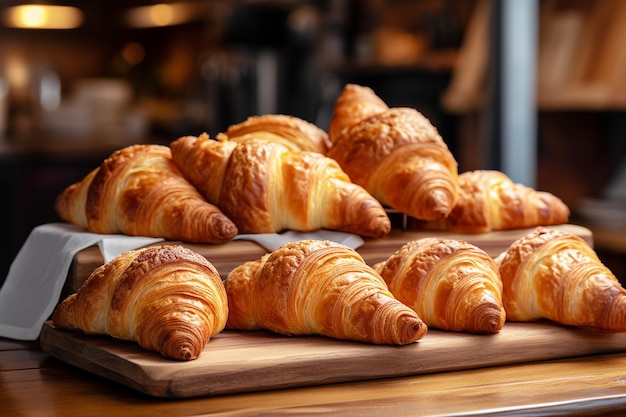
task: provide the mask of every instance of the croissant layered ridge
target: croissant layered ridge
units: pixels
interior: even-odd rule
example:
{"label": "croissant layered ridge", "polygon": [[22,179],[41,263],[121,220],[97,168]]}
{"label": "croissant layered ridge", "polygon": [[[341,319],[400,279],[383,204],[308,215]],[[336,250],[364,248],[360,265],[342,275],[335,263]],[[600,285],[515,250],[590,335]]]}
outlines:
{"label": "croissant layered ridge", "polygon": [[467,242],[459,240],[435,238],[424,238],[408,242],[386,260],[373,266],[379,272],[396,298],[414,310],[430,328],[471,333],[498,333],[505,323],[506,315],[502,299],[502,285],[497,267],[493,259],[483,250]]}
{"label": "croissant layered ridge", "polygon": [[60,328],[82,331],[89,334],[104,334],[120,339],[134,341],[145,349],[157,352],[167,358],[179,360],[193,360],[199,356],[210,339],[224,329],[228,315],[228,303],[224,284],[214,266],[199,254],[179,245],[162,245],[125,252],[113,260],[97,268],[76,292],[62,301],[55,311],[52,318],[54,325]]}
{"label": "croissant layered ridge", "polygon": [[311,231],[322,229],[333,229],[365,236],[378,237],[386,235],[391,229],[390,221],[382,205],[362,187],[351,182],[347,175],[334,160],[316,152],[292,151],[280,144],[261,140],[250,140],[240,143],[229,141],[212,140],[206,134],[199,137],[187,136],[178,139],[171,144],[173,159],[185,176],[207,200],[220,208],[237,226],[241,233],[276,233],[284,230]]}
{"label": "croissant layered ridge", "polygon": [[250,116],[243,122],[231,125],[227,128],[225,135],[228,139],[239,142],[253,138],[262,139],[277,142],[293,150],[308,151],[325,154],[330,145],[328,134],[323,130],[311,123],[295,116],[279,114],[265,114],[267,115]]}
{"label": "croissant layered ridge", "polygon": [[538,191],[533,188],[514,182],[503,172],[492,170],[476,170],[464,172],[459,175],[459,198],[450,215],[445,219],[446,229],[454,232],[469,233],[481,233],[491,231],[527,228],[568,223],[570,211],[566,204],[553,194],[543,191]]}
{"label": "croissant layered ridge", "polygon": [[516,241],[504,252],[496,258],[503,284],[503,301],[509,320],[524,322],[546,319],[566,325],[601,329],[615,331],[626,331],[626,291],[609,268],[602,263],[591,246],[580,237],[565,232],[540,227]]}
{"label": "croissant layered ridge", "polygon": [[409,108],[397,107],[372,115],[343,130],[341,135],[335,140],[327,155],[337,161],[353,182],[362,186],[383,204],[415,218],[423,220],[440,220],[448,215],[456,203],[458,191],[458,164],[446,144],[430,121],[415,109]]}
{"label": "croissant layered ridge", "polygon": [[344,130],[354,125],[370,116],[380,113],[388,109],[387,104],[379,97],[375,93],[371,88],[364,86],[349,83],[345,85],[334,105],[334,111],[329,126],[328,134],[330,142],[333,143],[341,136]]}
{"label": "croissant layered ridge", "polygon": [[285,335],[321,335],[333,338],[360,341],[365,343],[404,345],[417,341],[426,333],[427,327],[415,312],[394,298],[380,275],[367,265],[356,251],[339,244],[327,241],[309,240],[289,243],[255,261],[250,261],[232,270],[225,282],[229,303],[229,317],[226,328],[243,330],[266,329]]}
{"label": "croissant layered ridge", "polygon": [[80,181],[67,187],[56,199],[55,209],[60,218],[95,233],[111,234],[120,233],[136,236],[147,236],[192,242],[221,243],[229,240],[237,234],[237,227],[214,205],[209,203],[183,176],[172,160],[170,148],[159,145],[133,145],[116,151],[97,168],[93,170]]}

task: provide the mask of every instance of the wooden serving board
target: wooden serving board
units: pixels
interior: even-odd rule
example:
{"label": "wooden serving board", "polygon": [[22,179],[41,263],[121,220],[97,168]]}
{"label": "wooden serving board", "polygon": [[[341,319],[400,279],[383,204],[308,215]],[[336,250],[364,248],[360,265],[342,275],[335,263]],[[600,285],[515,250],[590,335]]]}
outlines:
{"label": "wooden serving board", "polygon": [[[389,235],[379,239],[368,238],[357,250],[369,265],[385,260],[407,242],[426,237],[438,237],[452,239],[464,240],[481,248],[494,257],[498,255],[509,247],[511,243],[533,230],[533,228],[477,234],[456,234],[438,231],[403,231],[395,228]],[[232,269],[244,262],[260,258],[268,251],[254,241],[233,240],[222,244],[196,244],[181,242],[164,242],[168,243],[178,243],[191,249],[206,257],[217,269],[224,280]],[[94,246],[78,252],[74,258],[70,269],[64,290],[64,294],[70,294],[76,291],[95,268],[103,264],[103,258],[98,248]],[[549,227],[580,236],[593,246],[593,237],[590,230],[581,226],[567,224]]]}
{"label": "wooden serving board", "polygon": [[181,398],[218,395],[415,375],[589,355],[626,351],[626,334],[580,329],[557,325],[546,321],[524,324],[507,322],[500,333],[492,335],[476,335],[430,330],[419,342],[404,346],[373,345],[314,336],[289,337],[262,331],[247,332],[225,331],[211,339],[198,359],[186,362],[168,360],[155,353],[144,350],[133,342],[122,341],[104,336],[90,336],[79,333],[57,329],[49,321],[44,325],[40,338],[43,349],[54,357],[87,371],[156,397]]}

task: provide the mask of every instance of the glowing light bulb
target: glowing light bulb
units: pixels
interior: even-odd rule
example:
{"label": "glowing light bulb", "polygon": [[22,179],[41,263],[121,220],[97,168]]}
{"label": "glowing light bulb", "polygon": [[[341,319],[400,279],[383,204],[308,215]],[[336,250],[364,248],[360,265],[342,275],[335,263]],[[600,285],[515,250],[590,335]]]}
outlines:
{"label": "glowing light bulb", "polygon": [[83,21],[83,15],[81,11],[75,7],[46,5],[42,4],[29,4],[6,8],[3,15],[3,19],[5,24],[10,27],[25,28],[60,29],[70,29],[75,28],[81,25]]}
{"label": "glowing light bulb", "polygon": [[47,14],[45,8],[39,5],[27,5],[18,10],[18,17],[19,21],[23,26],[28,27],[43,27],[47,20]]}
{"label": "glowing light bulb", "polygon": [[150,12],[150,18],[152,22],[156,26],[166,26],[171,24],[173,20],[173,11],[172,7],[166,4],[158,4],[151,7]]}
{"label": "glowing light bulb", "polygon": [[148,6],[141,6],[128,9],[125,14],[126,21],[129,26],[138,28],[159,27],[177,25],[190,21],[198,15],[201,6],[195,3],[189,2],[187,3],[161,3]]}

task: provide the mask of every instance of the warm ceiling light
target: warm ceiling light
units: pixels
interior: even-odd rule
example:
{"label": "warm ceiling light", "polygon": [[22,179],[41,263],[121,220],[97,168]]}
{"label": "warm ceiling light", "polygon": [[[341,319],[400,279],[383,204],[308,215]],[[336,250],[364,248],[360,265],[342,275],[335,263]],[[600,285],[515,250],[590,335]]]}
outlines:
{"label": "warm ceiling light", "polygon": [[174,19],[174,15],[173,10],[171,5],[165,4],[158,4],[150,7],[150,20],[157,26],[162,26],[171,25]]}
{"label": "warm ceiling light", "polygon": [[44,4],[28,4],[6,8],[3,15],[3,20],[6,25],[10,27],[21,28],[60,29],[70,29],[75,28],[81,25],[83,21],[83,15],[81,11],[75,7],[50,5]]}
{"label": "warm ceiling light", "polygon": [[162,3],[153,5],[136,7],[128,10],[126,14],[126,21],[129,26],[140,28],[170,26],[185,23],[194,18],[196,9],[189,3]]}

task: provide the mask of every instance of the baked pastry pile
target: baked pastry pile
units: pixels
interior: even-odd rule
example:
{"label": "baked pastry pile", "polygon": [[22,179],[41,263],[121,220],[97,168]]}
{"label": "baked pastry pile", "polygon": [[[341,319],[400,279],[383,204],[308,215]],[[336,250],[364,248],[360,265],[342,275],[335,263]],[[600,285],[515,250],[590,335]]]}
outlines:
{"label": "baked pastry pile", "polygon": [[369,267],[355,250],[330,241],[306,240],[288,243],[256,260],[243,263],[231,271],[224,282],[208,260],[186,248],[166,245],[129,251],[95,270],[76,293],[65,299],[53,313],[53,322],[57,327],[134,341],[171,359],[190,360],[197,358],[211,338],[226,328],[245,331],[264,329],[288,336],[315,335],[374,344],[406,345],[422,340],[429,328],[479,334],[497,334],[508,321],[529,322],[544,319],[565,325],[614,331],[626,331],[626,290],[585,241],[577,236],[540,227],[519,239],[494,260],[479,248],[460,240],[428,238],[408,242],[385,261]]}
{"label": "baked pastry pile", "polygon": [[567,223],[570,213],[568,208],[558,197],[546,192],[540,192],[520,184],[515,184],[503,172],[483,170],[458,173],[456,160],[434,126],[417,110],[410,108],[389,108],[369,87],[347,84],[336,102],[329,129],[330,148],[327,155],[335,159],[355,183],[360,184],[383,204],[416,219],[426,221],[425,225],[455,232],[472,233],[526,228]]}
{"label": "baked pastry pile", "polygon": [[201,193],[209,202],[221,208],[242,233],[275,233],[285,230],[312,231],[324,228],[338,230],[373,237],[382,237],[390,231],[391,226],[388,216],[379,202],[360,186],[353,183],[334,160],[316,152],[306,151],[292,151],[282,144],[266,140],[252,139],[241,142],[226,140],[211,140],[206,134],[199,137],[188,136],[180,138],[171,144],[174,162],[180,167],[183,174]]}
{"label": "baked pastry pile", "polygon": [[294,116],[275,114],[252,116],[211,138],[206,134],[178,138],[168,145],[133,145],[115,152],[81,181],[66,188],[58,197],[55,208],[60,218],[96,233],[120,233],[194,242],[221,243],[230,240],[238,233],[277,233],[285,230],[306,231],[333,229],[370,237],[383,237],[392,228],[385,207],[393,209],[417,220],[427,227],[465,233],[476,233],[562,224],[569,220],[569,209],[558,197],[513,182],[502,172],[488,170],[458,173],[456,160],[437,130],[424,115],[410,107],[390,107],[368,87],[347,83],[337,100],[327,132],[313,124]]}
{"label": "baked pastry pile", "polygon": [[417,341],[426,333],[427,327],[414,311],[396,299],[391,293],[382,278],[352,249],[330,241],[306,240],[287,244],[255,261],[247,262],[232,270],[225,283],[229,301],[228,328],[244,330],[267,329],[286,335],[323,335],[339,339],[345,339],[380,344],[404,345]]}
{"label": "baked pastry pile", "polygon": [[407,345],[422,339],[428,328],[482,334],[498,333],[507,321],[549,320],[566,325],[626,332],[626,291],[589,245],[580,238],[543,227],[568,222],[569,209],[557,196],[512,182],[502,171],[457,172],[457,163],[435,127],[414,108],[389,108],[370,88],[348,84],[338,99],[328,132],[297,117],[282,115],[253,116],[211,139],[207,134],[178,138],[169,145],[137,145],[118,150],[81,181],[66,188],[57,199],[55,209],[61,218],[93,232],[151,236],[191,242],[223,243],[240,233],[276,233],[286,230],[306,231],[333,229],[375,238],[385,236],[391,228],[385,205],[440,229],[468,233],[538,227],[495,259],[466,241],[434,238],[411,241],[377,265],[367,265],[356,251],[336,243],[309,239],[288,244],[256,260],[237,266],[223,283],[209,260],[181,246],[166,245],[127,252],[93,272],[78,291],[60,304],[52,317],[56,327],[132,340],[171,359],[190,360],[199,356],[209,339],[226,328],[244,330],[266,329],[285,335],[318,335],[375,344]]}

